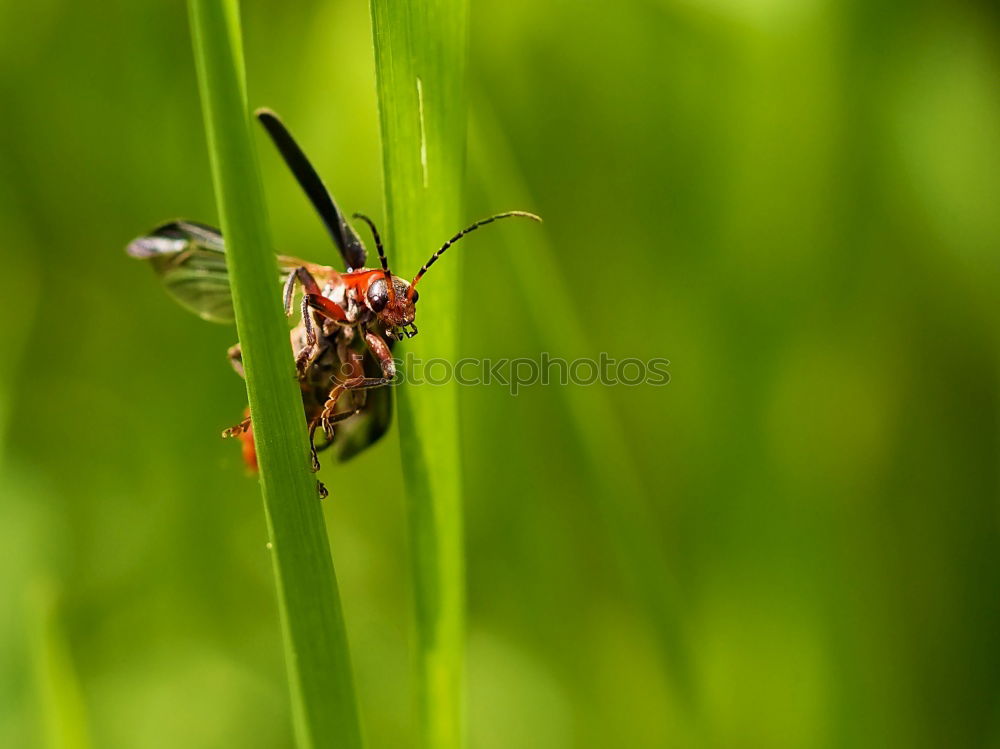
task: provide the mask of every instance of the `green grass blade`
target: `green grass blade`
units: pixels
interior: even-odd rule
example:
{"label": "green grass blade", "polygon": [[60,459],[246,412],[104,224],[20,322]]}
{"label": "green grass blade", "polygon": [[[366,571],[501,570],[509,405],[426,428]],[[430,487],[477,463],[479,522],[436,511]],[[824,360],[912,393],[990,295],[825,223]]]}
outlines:
{"label": "green grass blade", "polygon": [[[371,0],[381,127],[390,260],[396,273],[411,274],[463,223],[461,209],[467,112],[465,86],[467,15],[465,0],[429,0],[420,3]],[[407,489],[417,622],[418,694],[423,746],[448,749],[462,745],[462,689],[464,621],[464,568],[456,386],[448,385],[400,392],[400,441]],[[419,358],[456,358],[459,252],[436,266],[423,283],[418,319],[421,334],[406,346]]]}
{"label": "green grass blade", "polygon": [[46,748],[51,749],[87,749],[91,746],[85,700],[62,625],[55,589],[48,580],[40,580],[30,590],[28,601],[30,617],[30,631],[33,641],[33,656]]}
{"label": "green grass blade", "polygon": [[[665,674],[679,700],[692,709],[696,703],[680,594],[663,551],[664,539],[658,534],[648,491],[639,479],[639,470],[629,450],[627,435],[606,388],[587,388],[572,386],[557,389],[568,422],[574,427],[566,432],[582,455],[581,465],[593,483],[592,497],[603,520],[622,571],[657,636]],[[579,305],[567,285],[552,247],[546,242],[543,232],[526,232],[510,265],[521,292],[522,302],[541,338],[549,341],[549,351],[567,358],[593,356],[595,349],[575,311]],[[474,120],[471,154],[474,174],[481,177],[486,196],[500,202],[531,206],[536,204],[517,169],[517,159],[485,102],[477,102],[476,110],[488,113]]]}
{"label": "green grass blade", "polygon": [[299,747],[359,747],[361,742],[347,642],[338,590],[315,480],[309,470],[309,458],[302,405],[295,379],[287,329],[275,283],[277,268],[266,222],[263,195],[250,131],[237,0],[189,0],[194,46],[215,189],[223,231],[227,242],[227,257],[259,461],[262,492],[269,530],[290,683],[294,723]]}

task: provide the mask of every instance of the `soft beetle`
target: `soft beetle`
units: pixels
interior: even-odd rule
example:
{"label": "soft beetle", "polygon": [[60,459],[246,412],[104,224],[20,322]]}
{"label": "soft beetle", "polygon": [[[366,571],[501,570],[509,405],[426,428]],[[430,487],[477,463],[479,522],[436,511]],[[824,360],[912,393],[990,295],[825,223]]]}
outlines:
{"label": "soft beetle", "polygon": [[[427,271],[450,246],[472,231],[502,218],[521,217],[541,221],[535,214],[519,211],[504,212],[476,222],[446,241],[409,281],[391,273],[377,228],[367,216],[354,214],[371,228],[381,268],[366,269],[367,252],[357,233],[347,222],[310,162],[276,114],[264,108],[255,113],[337,244],[347,270],[343,271],[285,256],[278,257],[284,283],[285,314],[292,315],[296,285],[302,287],[301,320],[290,333],[310,436],[314,471],[320,467],[315,453],[335,443],[340,444],[339,459],[347,459],[378,439],[386,430],[391,413],[391,397],[387,389],[378,390],[379,395],[369,400],[367,392],[391,383],[397,373],[390,349],[393,341],[416,335],[415,308],[418,297],[416,286]],[[127,253],[151,262],[171,296],[206,320],[229,323],[234,319],[221,231],[190,221],[172,221],[129,243]],[[223,436],[240,436],[247,465],[256,468],[250,414],[239,424],[223,432]],[[228,353],[236,372],[243,376],[242,351],[237,343]],[[322,429],[326,443],[316,446],[316,431]]]}

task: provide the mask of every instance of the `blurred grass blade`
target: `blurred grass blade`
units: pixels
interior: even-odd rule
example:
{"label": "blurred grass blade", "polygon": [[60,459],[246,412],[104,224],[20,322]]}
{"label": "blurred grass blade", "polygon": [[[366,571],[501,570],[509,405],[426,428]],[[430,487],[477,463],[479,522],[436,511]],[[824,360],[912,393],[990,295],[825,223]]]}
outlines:
{"label": "blurred grass blade", "polygon": [[30,616],[30,632],[33,639],[33,655],[45,744],[50,749],[87,749],[91,744],[88,733],[86,710],[83,694],[60,621],[56,592],[49,581],[39,581],[29,590],[28,609]]}
{"label": "blurred grass blade", "polygon": [[271,543],[298,747],[360,747],[360,731],[341,606],[315,479],[311,476],[301,398],[296,386],[287,329],[275,281],[277,268],[266,222],[262,191],[250,132],[238,7],[235,0],[189,0],[194,46],[218,208],[226,241],[228,263],[260,469],[261,484]]}
{"label": "blurred grass blade", "polygon": [[[390,262],[398,273],[411,274],[460,226],[467,112],[465,87],[467,12],[465,0],[430,0],[418,3],[371,0],[380,114]],[[400,392],[400,440],[407,494],[417,622],[418,694],[423,746],[448,749],[462,745],[462,713],[464,613],[464,571],[457,407],[455,385]],[[414,354],[425,361],[431,357],[456,358],[459,251],[437,266],[423,283],[419,314],[420,335],[407,345]]]}
{"label": "blurred grass blade", "polygon": [[[572,428],[566,431],[585,458],[579,462],[593,482],[593,495],[623,572],[632,587],[654,629],[659,642],[666,676],[679,699],[691,706],[695,699],[683,625],[683,609],[663,551],[664,539],[657,534],[648,490],[639,479],[639,470],[629,450],[626,433],[605,388],[562,387],[556,389]],[[574,299],[543,232],[526,232],[510,264],[521,293],[522,304],[549,350],[566,358],[594,356],[594,350],[575,311],[581,307],[580,300]],[[532,206],[536,204],[518,172],[516,156],[484,103],[476,105],[476,111],[488,114],[474,119],[471,153],[475,174],[480,177],[489,202]]]}

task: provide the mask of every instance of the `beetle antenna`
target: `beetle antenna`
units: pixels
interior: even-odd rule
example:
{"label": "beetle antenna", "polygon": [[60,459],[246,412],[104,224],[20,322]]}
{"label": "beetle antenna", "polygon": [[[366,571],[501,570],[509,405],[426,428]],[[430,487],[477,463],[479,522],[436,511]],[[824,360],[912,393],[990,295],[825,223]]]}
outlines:
{"label": "beetle antenna", "polygon": [[542,222],[541,218],[534,214],[522,211],[512,211],[494,215],[476,222],[458,233],[442,245],[420,269],[411,282],[410,287],[407,293],[408,298],[412,298],[414,288],[421,278],[445,251],[463,237],[476,229],[500,219],[515,217],[523,217]]}
{"label": "beetle antenna", "polygon": [[369,227],[373,235],[381,265],[387,286],[387,293],[390,302],[394,301],[395,295],[387,260],[379,233],[373,221],[364,214],[354,213],[352,217],[364,221]]}

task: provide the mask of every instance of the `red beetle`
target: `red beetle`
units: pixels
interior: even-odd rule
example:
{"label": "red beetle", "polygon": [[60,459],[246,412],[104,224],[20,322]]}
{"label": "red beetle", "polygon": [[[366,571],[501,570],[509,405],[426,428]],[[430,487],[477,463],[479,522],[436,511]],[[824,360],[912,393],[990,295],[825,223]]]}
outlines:
{"label": "red beetle", "polygon": [[[319,468],[316,452],[335,443],[340,445],[340,459],[347,459],[375,441],[387,428],[392,405],[388,390],[376,390],[392,382],[396,374],[390,343],[418,334],[414,324],[418,282],[443,253],[466,234],[501,218],[520,217],[541,221],[535,214],[519,211],[504,212],[476,222],[446,241],[409,281],[391,273],[377,228],[368,217],[355,213],[373,232],[381,268],[365,268],[367,253],[359,237],[341,213],[316,172],[287,129],[274,113],[263,108],[256,114],[326,226],[345,261],[345,271],[280,255],[286,314],[292,315],[295,286],[302,286],[301,321],[290,333],[312,446],[314,471]],[[221,232],[214,228],[189,221],[172,221],[129,243],[128,254],[151,262],[172,296],[204,319],[230,323],[234,318]],[[240,437],[247,466],[257,469],[250,414],[240,423],[222,434]],[[229,350],[230,361],[242,377],[242,353],[238,343]],[[321,428],[327,442],[317,447],[315,436]],[[386,394],[368,399],[369,390]]]}

